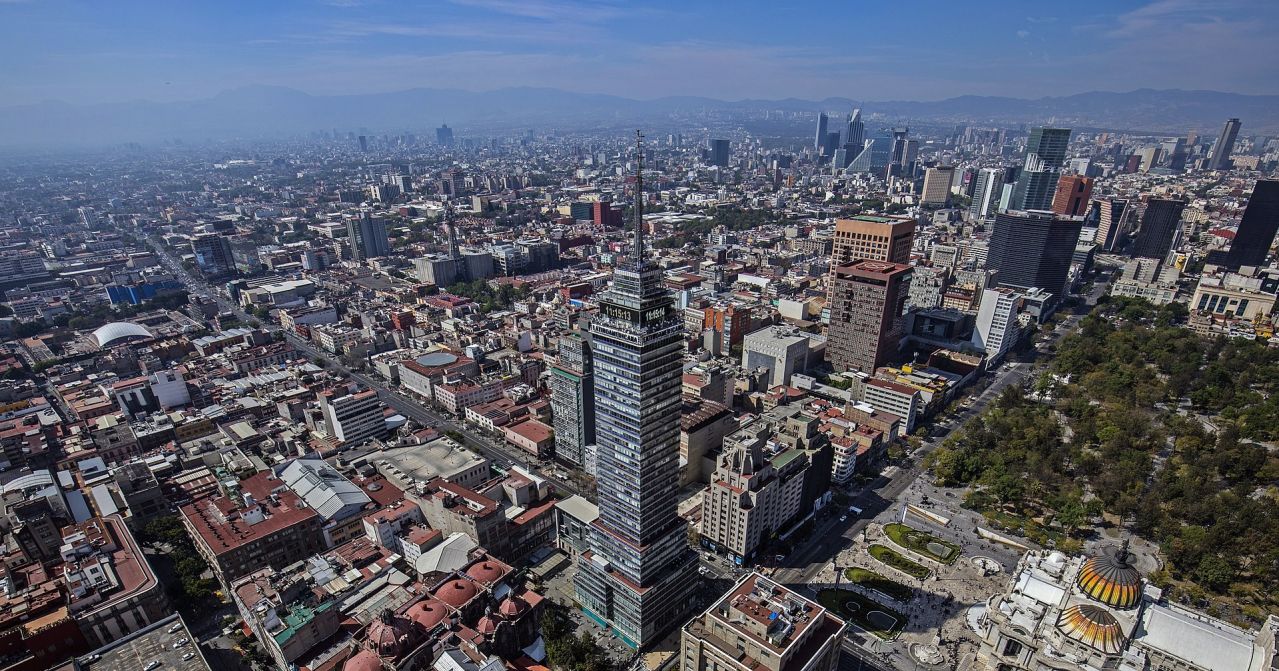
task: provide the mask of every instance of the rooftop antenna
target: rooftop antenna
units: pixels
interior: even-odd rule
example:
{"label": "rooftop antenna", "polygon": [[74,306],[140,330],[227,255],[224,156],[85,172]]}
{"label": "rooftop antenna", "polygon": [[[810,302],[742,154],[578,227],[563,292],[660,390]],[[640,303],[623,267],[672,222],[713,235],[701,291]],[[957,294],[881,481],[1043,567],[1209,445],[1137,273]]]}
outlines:
{"label": "rooftop antenna", "polygon": [[637,161],[636,192],[634,246],[635,261],[637,267],[644,265],[643,236],[643,154],[643,136],[641,131],[637,129],[636,134]]}

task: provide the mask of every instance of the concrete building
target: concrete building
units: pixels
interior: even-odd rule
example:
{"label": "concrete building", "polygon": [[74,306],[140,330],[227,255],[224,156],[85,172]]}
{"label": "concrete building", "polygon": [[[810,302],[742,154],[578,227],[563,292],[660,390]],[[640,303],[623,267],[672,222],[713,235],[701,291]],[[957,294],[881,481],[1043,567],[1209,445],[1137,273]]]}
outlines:
{"label": "concrete building", "polygon": [[910,386],[889,380],[874,378],[867,381],[864,388],[864,402],[876,410],[894,414],[903,420],[905,434],[913,431],[922,406],[922,400],[920,391]]}
{"label": "concrete building", "polygon": [[788,385],[793,374],[805,372],[810,364],[820,360],[820,356],[814,357],[815,361],[810,362],[810,352],[825,348],[825,338],[817,334],[806,333],[790,326],[774,325],[748,334],[744,337],[742,352],[742,367],[749,371],[764,368],[769,370],[769,386]]}
{"label": "concrete building", "polygon": [[387,430],[381,401],[376,391],[371,389],[352,392],[349,387],[337,387],[320,392],[317,396],[323,416],[325,433],[345,446],[355,446],[373,438],[378,438],[386,434]]}
{"label": "concrete building", "polygon": [[1016,343],[1020,336],[1020,330],[1017,320],[1017,315],[1021,309],[1023,297],[1021,293],[1006,288],[984,290],[978,311],[972,337],[972,344],[986,353],[988,364],[992,366],[1000,362],[1008,350]]}
{"label": "concrete building", "polygon": [[703,546],[728,555],[731,561],[739,565],[751,563],[771,534],[785,531],[785,525],[795,519],[802,510],[803,472],[809,464],[800,450],[783,450],[767,460],[758,442],[726,450],[719,458],[709,486],[704,495],[699,529]]}
{"label": "concrete building", "polygon": [[914,218],[861,215],[848,219],[836,220],[831,263],[832,268],[864,259],[904,264],[909,262],[916,224]]}
{"label": "concrete building", "polygon": [[844,637],[849,625],[819,604],[757,573],[751,573],[738,582],[732,589],[703,613],[684,625],[681,636],[679,665],[682,671],[833,671],[838,668]]}
{"label": "concrete building", "polygon": [[63,528],[60,553],[63,561],[62,575],[67,585],[69,610],[90,646],[100,647],[163,619],[173,612],[164,585],[152,570],[124,520],[117,515],[106,516]]}
{"label": "concrete building", "polygon": [[1276,293],[1262,289],[1265,281],[1259,277],[1252,277],[1235,273],[1226,272],[1214,274],[1206,274],[1201,277],[1189,305],[1191,311],[1222,315],[1229,314],[1235,318],[1251,321],[1258,317],[1270,314],[1276,305]]}
{"label": "concrete building", "polygon": [[861,260],[848,265],[836,267],[833,272],[831,322],[828,332],[827,355],[837,371],[856,370],[870,372],[886,362],[897,352],[903,336],[903,317],[908,299],[912,270],[910,266],[885,261]]}
{"label": "concrete building", "polygon": [[233,496],[215,496],[201,499],[180,508],[183,524],[194,540],[196,548],[209,564],[224,588],[228,588],[235,579],[266,566],[281,568],[324,549],[323,520],[316,510],[306,505],[300,496],[286,487],[280,488],[281,482],[271,471],[264,471],[239,482],[239,492]]}
{"label": "concrete building", "polygon": [[236,268],[229,240],[221,235],[209,233],[199,235],[192,239],[191,246],[197,269],[207,277],[213,279],[236,275]]}
{"label": "concrete building", "polygon": [[955,170],[954,166],[939,166],[928,168],[925,172],[925,176],[920,199],[920,204],[927,206],[945,206],[950,202],[951,186],[954,179]]}
{"label": "concrete building", "polygon": [[590,346],[579,335],[562,336],[559,341],[559,359],[550,371],[551,399],[555,440],[555,454],[558,459],[577,466],[584,465],[585,446],[595,442],[594,378]]}
{"label": "concrete building", "polygon": [[572,557],[576,557],[582,553],[589,550],[590,526],[599,517],[598,507],[581,496],[574,495],[555,503],[556,546]]}
{"label": "concrete building", "polygon": [[1058,215],[1074,217],[1087,215],[1093,186],[1093,178],[1079,175],[1062,175],[1059,180],[1052,202],[1052,211]]}

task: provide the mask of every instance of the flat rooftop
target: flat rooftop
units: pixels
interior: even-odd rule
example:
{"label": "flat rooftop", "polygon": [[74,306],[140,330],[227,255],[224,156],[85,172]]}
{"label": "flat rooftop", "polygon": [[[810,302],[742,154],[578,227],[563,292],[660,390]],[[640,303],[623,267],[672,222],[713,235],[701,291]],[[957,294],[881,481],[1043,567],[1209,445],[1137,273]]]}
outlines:
{"label": "flat rooftop", "polygon": [[[158,671],[213,671],[199,650],[194,636],[176,613],[161,621],[123,638],[78,659],[80,671],[139,671],[152,661],[159,661]],[[174,649],[173,644],[185,637],[190,643]],[[186,654],[194,654],[190,659],[182,659]]]}

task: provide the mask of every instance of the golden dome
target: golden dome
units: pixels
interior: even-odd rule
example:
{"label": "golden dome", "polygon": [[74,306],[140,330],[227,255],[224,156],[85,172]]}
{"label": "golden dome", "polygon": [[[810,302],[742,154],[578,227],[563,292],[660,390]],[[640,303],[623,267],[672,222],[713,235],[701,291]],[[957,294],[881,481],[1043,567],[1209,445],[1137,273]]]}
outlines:
{"label": "golden dome", "polygon": [[1127,542],[1115,554],[1102,554],[1088,559],[1081,567],[1078,578],[1078,585],[1086,594],[1095,600],[1115,608],[1126,609],[1136,606],[1140,598],[1141,590],[1141,575],[1128,562]]}
{"label": "golden dome", "polygon": [[1105,609],[1097,605],[1083,604],[1069,607],[1063,611],[1057,622],[1058,628],[1069,637],[1108,654],[1118,654],[1122,649],[1124,634],[1118,621]]}

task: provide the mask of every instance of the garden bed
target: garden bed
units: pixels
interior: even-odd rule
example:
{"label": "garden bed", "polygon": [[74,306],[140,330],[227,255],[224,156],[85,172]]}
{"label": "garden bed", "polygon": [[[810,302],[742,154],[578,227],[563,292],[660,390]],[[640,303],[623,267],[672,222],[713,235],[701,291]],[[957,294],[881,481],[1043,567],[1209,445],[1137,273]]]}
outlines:
{"label": "garden bed", "polygon": [[943,540],[923,531],[898,523],[893,523],[884,526],[884,532],[893,542],[903,548],[943,564],[953,564],[961,554],[959,546],[948,541]]}

